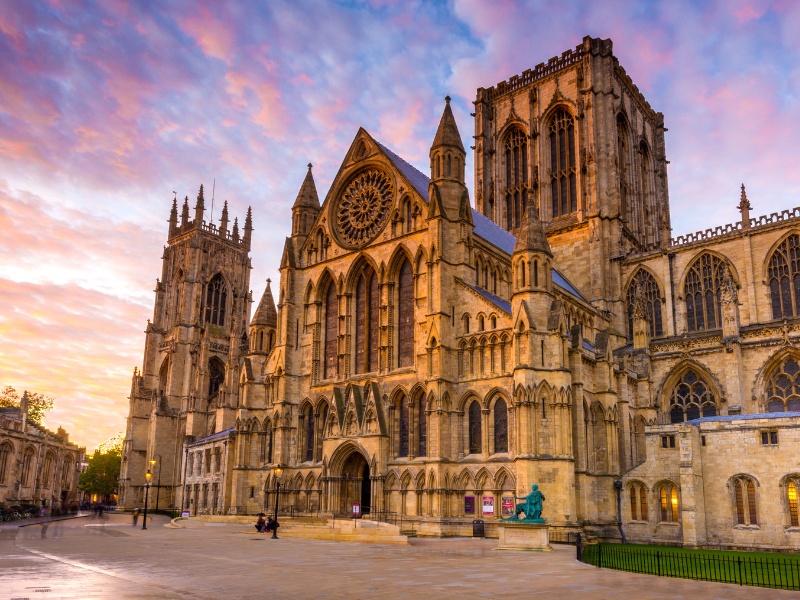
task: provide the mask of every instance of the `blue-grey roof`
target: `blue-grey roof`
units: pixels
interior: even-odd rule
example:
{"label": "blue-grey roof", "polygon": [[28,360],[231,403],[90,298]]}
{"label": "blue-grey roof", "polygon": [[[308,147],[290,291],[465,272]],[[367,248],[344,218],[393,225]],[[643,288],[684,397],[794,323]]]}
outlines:
{"label": "blue-grey roof", "polygon": [[493,221],[474,209],[472,209],[472,215],[474,227],[474,233],[483,239],[510,255],[512,254],[516,243],[516,239],[514,235],[508,232],[497,225]]}
{"label": "blue-grey roof", "polygon": [[465,283],[469,287],[477,293],[489,301],[508,314],[511,315],[511,306],[509,302],[479,287]]}
{"label": "blue-grey roof", "polygon": [[569,293],[575,296],[584,302],[588,302],[566,278],[558,271],[554,268],[552,271],[552,278],[554,283]]}
{"label": "blue-grey roof", "polygon": [[742,421],[760,419],[771,419],[791,417],[795,418],[800,417],[800,412],[771,412],[767,413],[744,414],[736,415],[722,415],[707,417],[702,417],[685,422],[688,424],[695,425],[703,423],[711,422]]}
{"label": "blue-grey roof", "polygon": [[429,200],[428,190],[430,179],[421,172],[379,142],[375,141],[378,145],[407,179],[419,194],[427,201]]}
{"label": "blue-grey roof", "polygon": [[236,429],[232,427],[227,429],[196,440],[192,443],[196,444],[202,442],[206,442],[228,436],[231,433]]}
{"label": "blue-grey roof", "polygon": [[582,341],[583,348],[592,352],[596,351],[594,345],[584,338]]}

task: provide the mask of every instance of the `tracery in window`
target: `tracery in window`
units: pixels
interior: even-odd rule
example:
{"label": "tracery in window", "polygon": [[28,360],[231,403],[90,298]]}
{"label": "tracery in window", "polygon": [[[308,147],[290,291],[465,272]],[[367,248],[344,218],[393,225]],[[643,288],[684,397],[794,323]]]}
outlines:
{"label": "tracery in window", "polygon": [[658,496],[660,503],[660,522],[678,522],[678,496],[677,491],[674,485],[670,483],[664,483],[659,487]]}
{"label": "tracery in window", "polygon": [[207,286],[205,314],[205,322],[209,323],[213,325],[224,326],[225,324],[227,293],[226,286],[222,275],[218,273],[210,281]]}
{"label": "tracery in window", "polygon": [[787,358],[768,380],[766,384],[766,390],[767,412],[800,411],[800,365],[795,358]]}
{"label": "tracery in window", "polygon": [[724,261],[716,256],[707,253],[702,255],[691,264],[687,275],[684,290],[687,319],[687,327],[689,331],[698,331],[717,328],[721,327],[720,292],[725,274],[726,268]]}
{"label": "tracery in window", "polygon": [[770,260],[768,270],[768,281],[770,292],[773,318],[777,319],[800,316],[800,236],[793,234],[784,240],[775,250]]}
{"label": "tracery in window", "polygon": [[659,337],[663,335],[662,316],[661,310],[662,302],[659,288],[653,276],[646,269],[640,269],[634,276],[628,289],[627,296],[628,330],[629,340],[633,340],[633,321],[636,298],[637,288],[642,290],[640,293],[646,303],[646,307],[649,323],[651,337]]}
{"label": "tracery in window", "polygon": [[474,401],[469,405],[468,416],[468,442],[469,454],[476,454],[482,452],[482,438],[481,415],[481,408],[479,402]]}
{"label": "tracery in window", "polygon": [[527,203],[528,174],[527,165],[527,142],[525,134],[520,129],[514,129],[506,136],[505,149],[505,159],[506,173],[504,194],[506,201],[506,219],[507,229],[511,230],[520,227],[522,215],[525,211]]}
{"label": "tracery in window", "polygon": [[630,500],[631,520],[637,521],[635,520],[648,521],[648,516],[647,493],[645,486],[640,483],[632,483],[629,488]]}
{"label": "tracery in window", "polygon": [[692,369],[688,369],[674,388],[671,396],[669,409],[671,423],[678,423],[703,417],[715,416],[717,412],[716,398],[707,383]]}
{"label": "tracery in window", "polygon": [[379,298],[377,277],[371,267],[365,267],[358,277],[356,289],[355,326],[355,373],[375,372],[378,367],[379,333]]}
{"label": "tracery in window", "polygon": [[409,411],[408,398],[404,393],[398,401],[399,416],[398,414],[398,457],[407,457],[409,454]]}
{"label": "tracery in window", "polygon": [[552,204],[552,218],[562,216],[577,211],[577,174],[574,118],[564,109],[559,109],[554,115],[551,121],[549,137],[550,141],[551,195]]}
{"label": "tracery in window", "polygon": [[332,281],[328,287],[325,299],[325,305],[324,309],[325,317],[324,365],[323,379],[336,378],[338,367],[338,298],[335,285]]}
{"label": "tracery in window", "polygon": [[502,398],[498,398],[494,406],[494,453],[508,452],[508,412],[506,403]]}
{"label": "tracery in window", "polygon": [[739,525],[758,525],[756,506],[755,487],[754,482],[750,477],[742,476],[734,479],[733,483],[734,491],[734,498],[736,517],[736,523]]}
{"label": "tracery in window", "polygon": [[398,367],[414,365],[414,299],[413,272],[409,260],[404,260],[399,270],[398,285],[398,303],[397,307],[398,317]]}

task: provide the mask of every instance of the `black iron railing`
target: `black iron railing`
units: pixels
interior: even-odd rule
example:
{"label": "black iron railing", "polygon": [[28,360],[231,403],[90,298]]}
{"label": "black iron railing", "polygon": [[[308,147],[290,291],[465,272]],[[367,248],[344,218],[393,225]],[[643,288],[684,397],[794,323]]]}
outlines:
{"label": "black iron railing", "polygon": [[772,556],[765,554],[673,548],[658,549],[627,544],[582,544],[577,544],[577,560],[596,566],[645,574],[789,590],[800,590],[800,555]]}

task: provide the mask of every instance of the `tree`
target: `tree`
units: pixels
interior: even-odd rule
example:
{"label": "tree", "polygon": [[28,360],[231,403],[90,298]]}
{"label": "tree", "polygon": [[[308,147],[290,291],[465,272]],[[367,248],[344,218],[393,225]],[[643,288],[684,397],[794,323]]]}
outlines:
{"label": "tree", "polygon": [[100,445],[98,449],[88,459],[88,468],[80,475],[79,486],[80,490],[106,498],[117,493],[121,465],[122,443],[122,435],[119,434]]}
{"label": "tree", "polygon": [[[46,413],[52,409],[54,404],[54,398],[38,393],[25,391],[23,395],[27,394],[28,402],[28,419],[42,426]],[[15,407],[19,408],[21,404],[21,399],[16,390],[10,386],[6,386],[0,393],[0,407]]]}

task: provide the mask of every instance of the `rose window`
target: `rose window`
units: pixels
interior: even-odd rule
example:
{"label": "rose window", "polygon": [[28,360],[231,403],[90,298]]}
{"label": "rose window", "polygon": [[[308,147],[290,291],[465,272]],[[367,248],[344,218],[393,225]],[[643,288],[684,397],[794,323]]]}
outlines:
{"label": "rose window", "polygon": [[371,170],[361,174],[349,184],[343,194],[338,207],[337,216],[337,224],[342,240],[347,244],[354,246],[359,246],[367,243],[376,237],[383,228],[389,216],[392,200],[392,185],[387,175],[379,171]]}

